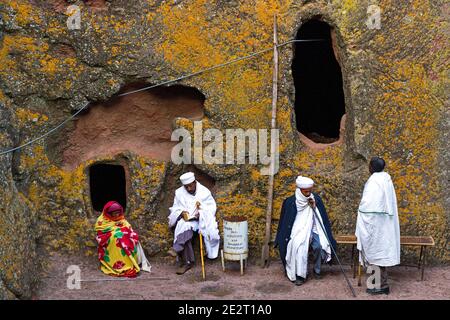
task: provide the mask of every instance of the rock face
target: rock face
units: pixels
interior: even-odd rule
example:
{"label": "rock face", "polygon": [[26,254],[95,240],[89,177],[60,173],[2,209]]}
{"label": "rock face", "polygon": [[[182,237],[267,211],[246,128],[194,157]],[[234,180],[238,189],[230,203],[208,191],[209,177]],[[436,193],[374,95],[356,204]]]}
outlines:
{"label": "rock face", "polygon": [[[319,19],[333,27],[333,48],[342,71],[346,115],[339,140],[329,145],[314,143],[297,131],[295,121],[295,88],[292,76],[293,44],[280,47],[279,99],[277,121],[280,132],[280,169],[275,178],[273,226],[275,232],[282,200],[294,192],[296,175],[311,176],[328,209],[335,234],[353,233],[356,220],[356,211],[364,183],[368,177],[367,162],[373,154],[384,157],[397,190],[402,234],[433,235],[437,245],[428,256],[434,263],[447,263],[449,189],[447,172],[450,167],[448,107],[445,90],[448,55],[446,41],[448,7],[441,1],[375,1],[381,10],[381,25],[377,25],[377,16],[366,1],[347,0],[321,1],[266,0],[228,1],[187,0],[183,1],[42,1],[4,1],[0,5],[0,148],[5,150],[41,135],[62,122],[84,105],[90,103],[88,109],[50,136],[22,149],[0,156],[0,298],[30,298],[39,263],[52,251],[96,253],[92,229],[97,214],[92,207],[89,188],[89,166],[96,163],[123,164],[127,178],[127,217],[140,234],[145,249],[150,255],[164,252],[172,243],[172,236],[165,223],[179,174],[190,168],[200,173],[214,188],[219,208],[218,217],[238,214],[248,217],[251,255],[258,256],[264,235],[267,177],[260,174],[260,165],[243,164],[217,165],[207,164],[175,165],[158,153],[162,145],[167,146],[167,124],[192,131],[194,118],[201,116],[203,128],[216,128],[224,132],[228,128],[261,129],[270,127],[272,67],[271,50],[255,57],[182,79],[176,83],[205,96],[201,111],[193,100],[179,101],[174,112],[166,110],[169,105],[161,102],[171,89],[159,88],[160,96],[150,94],[135,96],[140,101],[108,108],[116,95],[135,83],[152,85],[193,73],[272,46],[273,15],[277,13],[279,44],[293,39],[301,25],[311,19]],[[102,143],[106,123],[114,126]],[[132,133],[133,114],[140,129]],[[73,24],[79,12],[79,30]],[[405,259],[416,252],[404,250]],[[160,132],[154,122],[163,124]],[[129,130],[120,130],[122,122]],[[150,130],[143,130],[147,120]]]}
{"label": "rock face", "polygon": [[[31,286],[36,282],[35,275],[36,268],[39,264],[36,258],[36,246],[37,230],[36,226],[37,218],[35,213],[31,209],[32,205],[16,187],[12,175],[12,153],[2,157],[0,164],[0,183],[1,187],[0,200],[1,223],[0,232],[0,241],[2,244],[0,247],[0,299],[30,298]],[[1,136],[0,145],[4,148],[10,148],[17,140],[18,133],[12,125],[13,119],[12,110],[10,106],[0,103],[0,128]]]}

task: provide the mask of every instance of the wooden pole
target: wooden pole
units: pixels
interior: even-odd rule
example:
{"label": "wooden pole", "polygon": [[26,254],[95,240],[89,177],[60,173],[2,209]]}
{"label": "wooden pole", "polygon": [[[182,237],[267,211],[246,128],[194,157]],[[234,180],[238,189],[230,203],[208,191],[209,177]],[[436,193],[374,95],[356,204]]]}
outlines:
{"label": "wooden pole", "polygon": [[421,273],[421,281],[425,280],[424,279],[424,274],[426,259],[426,247],[422,246],[424,247],[423,254],[423,258],[421,268],[422,268]]}
{"label": "wooden pole", "polygon": [[203,238],[201,233],[199,233],[200,237],[200,251],[201,257],[202,273],[202,277],[204,281],[205,279],[205,266],[204,261],[203,244]]}
{"label": "wooden pole", "polygon": [[[273,203],[273,184],[274,186],[275,156],[276,148],[274,140],[272,136],[271,141],[271,157],[269,177],[268,193],[267,198],[268,199],[266,215],[265,240],[262,250],[261,264],[263,268],[268,267],[270,260],[269,241],[270,243],[271,233],[272,207]],[[278,84],[278,51],[277,26],[276,15],[274,15],[273,44],[273,90],[272,109],[271,128],[274,129],[276,128],[276,116]]]}

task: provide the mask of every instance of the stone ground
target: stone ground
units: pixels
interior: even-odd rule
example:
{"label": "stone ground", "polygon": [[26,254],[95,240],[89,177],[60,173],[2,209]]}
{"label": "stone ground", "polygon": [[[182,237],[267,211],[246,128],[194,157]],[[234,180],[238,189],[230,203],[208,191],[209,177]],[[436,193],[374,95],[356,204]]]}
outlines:
{"label": "stone ground", "polygon": [[[214,299],[229,299],[233,300],[246,299],[353,299],[338,266],[325,266],[323,270],[324,274],[321,280],[310,279],[302,286],[297,287],[284,277],[281,261],[272,261],[268,269],[264,269],[250,262],[244,276],[240,276],[239,263],[227,262],[227,272],[222,271],[220,260],[206,262],[206,281],[202,281],[200,263],[181,277],[175,274],[176,265],[172,259],[151,259],[152,273],[143,273],[137,278],[124,280],[103,275],[99,270],[95,258],[56,256],[50,258],[48,270],[43,274],[41,283],[35,294],[33,299],[134,299],[197,299],[201,300]],[[425,269],[425,281],[421,281],[417,268],[400,266],[392,268],[390,272],[391,294],[387,296],[370,296],[365,293],[365,286],[357,287],[357,280],[352,278],[350,266],[346,265],[344,268],[357,294],[357,299],[389,300],[404,299],[450,299],[450,266]],[[81,289],[67,289],[67,276],[66,272],[68,265],[78,265],[81,270],[81,280],[106,280],[81,282]]]}

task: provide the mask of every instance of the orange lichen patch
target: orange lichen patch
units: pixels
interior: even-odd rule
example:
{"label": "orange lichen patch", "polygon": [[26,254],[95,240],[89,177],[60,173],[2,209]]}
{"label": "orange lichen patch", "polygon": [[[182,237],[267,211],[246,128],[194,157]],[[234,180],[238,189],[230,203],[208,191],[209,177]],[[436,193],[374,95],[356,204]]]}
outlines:
{"label": "orange lichen patch", "polygon": [[113,57],[114,57],[121,53],[122,50],[123,49],[118,46],[114,45],[115,46],[111,46],[111,53]]}
{"label": "orange lichen patch", "polygon": [[163,247],[167,245],[172,242],[171,241],[173,236],[173,234],[166,223],[154,222],[151,226],[150,230],[147,230],[146,238],[149,239],[155,239],[152,241],[157,241],[159,245]]}
{"label": "orange lichen patch", "polygon": [[265,203],[266,205],[265,195],[262,195],[257,189],[253,189],[250,194],[236,194],[232,196],[222,197],[219,192],[217,199],[217,204],[220,209],[218,212],[220,229],[222,231],[222,218],[224,217],[237,215],[242,216],[247,218],[249,223],[249,243],[252,245],[256,245],[261,242],[264,236],[264,231]]}
{"label": "orange lichen patch", "polygon": [[[358,0],[341,0],[333,3],[333,9],[331,12],[335,19],[338,23],[340,32],[343,37],[348,45],[351,45],[358,42],[364,33],[361,26],[365,27],[364,23],[366,22],[363,20],[368,18],[366,11],[367,11],[367,7],[359,4]],[[376,3],[381,7],[383,5]]]}
{"label": "orange lichen patch", "polygon": [[[441,191],[438,184],[437,163],[437,140],[439,133],[437,128],[439,101],[433,98],[431,83],[427,78],[423,65],[412,61],[404,60],[397,61],[393,64],[383,58],[380,60],[387,70],[376,81],[387,86],[386,91],[378,99],[377,104],[381,106],[375,116],[379,124],[383,123],[374,139],[374,150],[385,158],[388,164],[388,170],[392,176],[401,205],[399,209],[402,227],[408,227],[410,223],[414,223],[418,229],[428,233],[435,234],[445,229],[445,211],[438,199]],[[396,141],[387,145],[386,141]]]}
{"label": "orange lichen patch", "polygon": [[358,8],[358,1],[354,0],[343,0],[341,1],[342,5],[342,9],[346,12],[344,13],[349,13],[354,10]]}
{"label": "orange lichen patch", "polygon": [[22,108],[17,108],[16,110],[16,114],[17,118],[21,124],[25,124],[30,122],[35,123],[44,122],[48,121],[48,116],[46,115],[30,111],[30,110]]}
{"label": "orange lichen patch", "polygon": [[39,24],[43,22],[39,16],[39,10],[28,1],[20,0],[5,0],[5,4],[13,9],[16,14],[15,17],[15,21],[21,26],[25,26],[31,23],[35,23]]}
{"label": "orange lichen patch", "polygon": [[48,57],[48,59],[45,59],[41,60],[41,66],[40,71],[46,73],[47,73],[50,75],[54,75],[57,71],[57,69],[58,59],[52,57]]}
{"label": "orange lichen patch", "polygon": [[331,146],[327,148],[318,150],[304,150],[300,152],[294,157],[293,162],[295,168],[301,172],[310,172],[312,171],[324,173],[329,172],[342,172],[343,166],[343,148],[340,144],[335,146]]}
{"label": "orange lichen patch", "polygon": [[[189,9],[173,7],[168,4],[162,6],[160,10],[166,30],[162,31],[167,35],[173,32],[173,35],[162,43],[161,49],[166,59],[171,62],[176,63],[177,67],[193,71],[197,69],[225,62],[223,54],[218,50],[214,50],[213,44],[209,43],[209,39],[213,39],[212,35],[209,30],[205,28],[205,18],[207,11],[207,1],[204,0],[189,4]],[[197,12],[193,16],[187,12]]]}
{"label": "orange lichen patch", "polygon": [[[51,37],[56,37],[61,34],[63,34],[68,31],[67,25],[63,23],[60,22],[57,18],[53,17],[49,17],[48,19],[49,19],[48,25],[45,31]],[[64,11],[65,13],[65,8]]]}
{"label": "orange lichen patch", "polygon": [[[158,50],[163,54],[166,60],[179,69],[181,73],[196,71],[241,57],[254,52],[255,46],[270,48],[272,44],[270,40],[272,29],[273,17],[269,9],[270,20],[263,12],[268,8],[275,10],[280,7],[286,8],[289,1],[280,6],[279,2],[269,1],[262,7],[247,6],[241,10],[256,17],[256,22],[249,23],[250,19],[243,20],[236,16],[222,15],[212,21],[208,17],[208,1],[201,0],[190,4],[188,9],[163,5],[160,10],[165,28],[163,32],[165,37]],[[207,89],[221,88],[222,107],[220,111],[238,115],[230,125],[244,127],[267,127],[271,102],[271,87],[266,84],[271,84],[271,57],[273,53],[269,52],[249,61],[245,61],[209,72],[201,77],[209,80],[205,82]],[[225,26],[225,30],[236,30],[236,32],[223,32]],[[196,15],[189,15],[189,12],[196,12]]]}
{"label": "orange lichen patch", "polygon": [[[343,182],[344,156],[344,150],[343,145],[337,145],[335,146],[330,146],[324,149],[316,150],[303,150],[296,154],[292,160],[292,169],[288,168],[281,170],[275,181],[275,190],[283,200],[287,195],[292,195],[295,189],[295,185],[294,181],[296,176],[301,175],[311,177],[315,182],[315,191],[318,192],[320,191],[326,194],[332,193],[333,191],[342,187]],[[328,204],[331,209],[328,213],[332,221],[344,204],[337,199],[334,199]],[[291,186],[286,186],[285,180],[292,180]],[[280,207],[281,201],[278,200],[277,207]]]}
{"label": "orange lichen patch", "polygon": [[[81,166],[70,172],[64,171],[51,164],[42,146],[37,145],[21,157],[20,162],[20,166],[34,172],[42,179],[49,181],[53,181],[56,185],[55,189],[46,187],[40,184],[35,180],[31,183],[28,192],[28,198],[33,204],[33,208],[38,212],[46,214],[40,214],[40,218],[42,223],[41,228],[43,236],[43,241],[49,248],[67,251],[82,251],[88,254],[94,253],[87,248],[92,247],[91,241],[92,233],[92,226],[83,213],[83,208],[80,207],[74,211],[64,205],[65,201],[69,201],[73,203],[82,203],[83,193],[83,187],[86,182],[86,177],[84,173],[85,167]],[[47,212],[46,207],[49,202],[55,202],[61,205],[57,208]]]}
{"label": "orange lichen patch", "polygon": [[4,94],[4,93],[1,89],[0,92],[0,102],[6,103],[6,99],[7,100],[5,95]]}
{"label": "orange lichen patch", "polygon": [[130,179],[137,184],[135,190],[137,196],[131,197],[130,205],[133,209],[130,214],[130,219],[137,219],[145,215],[152,214],[154,212],[148,212],[145,205],[154,201],[157,195],[154,189],[163,184],[168,166],[167,162],[152,160],[144,157],[136,156],[135,165],[135,170],[132,170]]}
{"label": "orange lichen patch", "polygon": [[[279,220],[281,211],[282,204],[285,199],[293,195],[296,187],[294,182],[296,177],[298,174],[289,168],[284,168],[275,176],[274,185],[274,191],[273,210],[272,217]],[[289,180],[292,183],[288,183]]]}
{"label": "orange lichen patch", "polygon": [[117,33],[125,33],[133,29],[133,25],[132,21],[126,20],[125,21],[123,17],[114,15],[96,15],[92,13],[89,17],[91,25],[98,35],[102,37],[112,36],[104,31],[109,29],[113,30]]}
{"label": "orange lichen patch", "polygon": [[[142,55],[142,49],[149,45],[143,38],[136,34],[136,25],[147,25],[152,18],[150,14],[144,12],[142,16],[139,16],[134,19],[129,19],[121,15],[116,15],[98,14],[89,11],[84,13],[83,19],[93,28],[89,31],[98,39],[98,43],[91,49],[95,53],[101,51],[109,54],[106,64],[120,66],[127,62],[127,59],[117,59],[117,56],[126,54],[127,58],[133,54],[138,55]],[[130,61],[135,59],[128,58]]]}
{"label": "orange lichen patch", "polygon": [[[12,53],[17,54],[40,55],[49,48],[44,44],[39,45],[34,38],[18,35],[12,35],[6,34],[3,38],[2,46],[0,50],[0,73],[10,73],[16,66],[16,62],[7,56]],[[30,66],[28,62],[26,64]]]}
{"label": "orange lichen patch", "polygon": [[[433,37],[439,32],[440,28],[436,27],[438,23],[437,17],[432,14],[433,11],[432,6],[428,1],[413,0],[408,3],[399,4],[398,2],[389,0],[383,0],[378,4],[381,9],[381,14],[392,14],[392,12],[396,12],[400,18],[396,21],[394,26],[389,25],[391,21],[381,22],[392,28],[395,28],[395,32],[402,35],[402,39],[410,39],[406,42],[393,40],[392,37],[382,33],[376,35],[376,47],[382,52],[385,59],[396,60],[398,56],[401,56],[410,51],[413,46],[423,47],[423,52],[428,51],[424,48],[429,45]],[[418,29],[420,34],[427,35],[418,38]],[[382,29],[387,26],[382,25]],[[440,29],[445,31],[445,28]]]}
{"label": "orange lichen patch", "polygon": [[83,66],[74,58],[56,58],[46,54],[45,58],[40,61],[42,66],[39,71],[43,72],[45,74],[50,77],[53,77],[57,73],[61,75],[65,72],[69,71],[76,76],[80,74],[83,70]]}
{"label": "orange lichen patch", "polygon": [[[287,28],[292,22],[290,15],[292,12],[292,6],[296,2],[291,0],[264,0],[262,1],[256,0],[242,2],[239,7],[239,11],[248,19],[242,19],[243,30],[248,30],[252,36],[251,40],[256,41],[260,45],[273,40],[273,29],[274,15],[277,15],[277,23],[279,31]],[[278,39],[280,43],[287,40],[286,35],[282,32],[278,32]]]}
{"label": "orange lichen patch", "polygon": [[[277,22],[279,29],[283,29],[288,22],[287,19],[282,19],[288,14],[293,1],[291,0],[268,0],[258,1],[252,0],[254,1],[245,1],[240,4],[239,11],[246,15],[249,15],[253,19],[245,19],[243,22],[243,29],[255,35],[253,39],[250,39],[256,43],[264,43],[272,40],[272,34],[274,17],[275,13],[278,17]],[[286,39],[280,38],[280,43]],[[285,35],[279,35],[282,37]]]}
{"label": "orange lichen patch", "polygon": [[53,79],[58,75],[64,78],[68,78],[72,76],[78,76],[83,70],[83,66],[75,57],[59,57],[49,52],[49,44],[44,41],[40,41],[31,37],[16,34],[12,35],[6,34],[3,39],[2,46],[0,50],[0,75],[7,76],[20,77],[23,69],[27,72],[41,74],[44,78]]}
{"label": "orange lichen patch", "polygon": [[[75,58],[65,58],[63,61],[64,64],[73,70],[76,68],[78,69],[79,67],[78,60]],[[78,72],[81,72],[81,70],[78,70]]]}
{"label": "orange lichen patch", "polygon": [[260,170],[256,169],[258,168],[254,168],[250,170],[250,176],[253,182],[258,182],[263,179],[263,177],[265,176],[261,175]]}

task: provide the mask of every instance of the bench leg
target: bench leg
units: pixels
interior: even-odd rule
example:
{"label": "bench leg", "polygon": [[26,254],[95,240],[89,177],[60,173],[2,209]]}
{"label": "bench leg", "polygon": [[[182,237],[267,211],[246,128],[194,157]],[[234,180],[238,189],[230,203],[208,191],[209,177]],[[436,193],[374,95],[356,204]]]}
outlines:
{"label": "bench leg", "polygon": [[418,268],[420,271],[422,263],[423,251],[424,246],[421,246],[420,255],[419,257]]}
{"label": "bench leg", "polygon": [[424,272],[426,261],[426,247],[423,247],[423,261],[420,263],[422,264],[421,267],[422,271],[421,269],[421,281],[425,280],[424,279]]}
{"label": "bench leg", "polygon": [[351,268],[353,272],[353,280],[356,276],[355,260],[354,255],[355,245],[352,245],[351,260]]}
{"label": "bench leg", "polygon": [[221,255],[222,267],[224,273],[225,271],[225,263],[223,249],[221,251]]}

